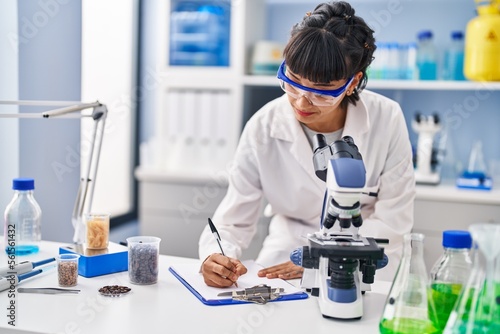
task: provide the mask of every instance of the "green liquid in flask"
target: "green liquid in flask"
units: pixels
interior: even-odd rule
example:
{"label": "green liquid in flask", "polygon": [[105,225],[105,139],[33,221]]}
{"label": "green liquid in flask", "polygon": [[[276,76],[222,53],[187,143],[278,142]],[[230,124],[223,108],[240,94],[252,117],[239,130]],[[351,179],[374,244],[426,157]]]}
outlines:
{"label": "green liquid in flask", "polygon": [[[468,299],[464,309],[449,332],[453,334],[496,334],[500,333],[500,284],[494,284],[494,300],[493,304],[494,310],[490,310],[490,305],[481,303],[475,306],[478,308],[474,311],[471,298]],[[480,299],[486,299],[486,293],[483,289]],[[469,289],[469,297],[474,294],[473,289]]]}
{"label": "green liquid in flask", "polygon": [[438,326],[442,329],[444,329],[448,320],[449,316],[452,311],[459,296],[463,285],[461,284],[449,284],[437,283],[431,285],[431,292],[435,307],[438,320]]}
{"label": "green liquid in flask", "polygon": [[379,327],[380,333],[385,334],[435,334],[442,332],[437,328],[429,321],[407,318],[395,318],[390,320],[385,319],[381,322]]}

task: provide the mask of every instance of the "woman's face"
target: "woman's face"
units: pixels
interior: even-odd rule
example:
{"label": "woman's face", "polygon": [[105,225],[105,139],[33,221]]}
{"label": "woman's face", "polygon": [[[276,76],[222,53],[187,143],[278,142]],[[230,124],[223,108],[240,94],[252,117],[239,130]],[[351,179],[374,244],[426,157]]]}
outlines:
{"label": "woman's face", "polygon": [[[346,112],[340,106],[342,101],[346,95],[352,94],[353,90],[357,85],[362,75],[360,71],[346,87],[344,91],[331,104],[326,106],[317,100],[314,93],[304,91],[299,94],[287,94],[290,103],[291,103],[296,119],[311,129],[318,132],[333,132],[343,127],[345,122],[345,116]],[[347,84],[348,79],[336,81],[332,81],[328,83],[316,83],[303,78],[287,69],[286,75],[289,79],[302,86],[309,88],[320,90],[333,90],[338,89]],[[320,106],[314,104],[317,102]]]}

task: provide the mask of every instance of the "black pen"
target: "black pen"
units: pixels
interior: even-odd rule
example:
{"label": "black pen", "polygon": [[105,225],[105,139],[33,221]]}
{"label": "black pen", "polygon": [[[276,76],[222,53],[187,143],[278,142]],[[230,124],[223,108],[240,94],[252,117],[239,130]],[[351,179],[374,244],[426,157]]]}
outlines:
{"label": "black pen", "polygon": [[222,255],[225,256],[225,254],[222,247],[221,243],[221,239],[219,234],[215,226],[210,218],[208,218],[208,223],[213,234],[219,246]]}
{"label": "black pen", "polygon": [[[215,238],[218,244],[222,255],[225,256],[221,243],[221,239],[219,234],[214,224],[210,218],[208,218],[208,223],[210,227],[211,231]],[[237,288],[238,286],[236,282],[235,281],[234,284]],[[226,278],[225,276],[224,278]]]}

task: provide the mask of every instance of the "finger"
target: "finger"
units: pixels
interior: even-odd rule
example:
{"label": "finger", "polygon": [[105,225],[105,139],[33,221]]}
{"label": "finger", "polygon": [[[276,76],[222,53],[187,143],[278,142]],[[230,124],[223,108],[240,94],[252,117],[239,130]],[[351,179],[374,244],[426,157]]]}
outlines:
{"label": "finger", "polygon": [[209,275],[204,275],[204,279],[205,283],[209,286],[216,287],[227,287],[231,286],[235,283],[229,279],[220,276],[216,274],[213,273]]}
{"label": "finger", "polygon": [[258,276],[263,277],[267,275],[267,274],[271,274],[277,272],[286,268],[291,264],[291,262],[287,262],[281,264],[269,267],[262,269],[258,272]]}
{"label": "finger", "polygon": [[285,274],[292,271],[296,270],[296,268],[297,267],[288,265],[286,266],[281,267],[283,268],[276,269],[273,271],[272,272],[268,270],[266,277],[272,276],[273,277],[278,277],[278,275]]}
{"label": "finger", "polygon": [[235,266],[230,258],[221,254],[216,254],[213,254],[213,261],[217,263],[234,272],[235,270]]}
{"label": "finger", "polygon": [[202,266],[201,270],[204,280],[207,285],[212,286],[221,287],[233,285],[234,277],[232,282],[230,278],[231,271],[212,260],[205,262]]}
{"label": "finger", "polygon": [[[237,274],[237,268],[235,264],[235,261],[240,262],[236,259],[235,259],[225,256],[221,254],[213,254],[213,261],[214,263],[223,267],[236,274]],[[218,272],[222,275],[225,276],[228,276],[223,273]]]}
{"label": "finger", "polygon": [[279,273],[278,278],[285,279],[285,280],[292,279],[301,278],[303,274],[303,270],[293,270],[295,271],[288,272],[284,274],[280,274]]}
{"label": "finger", "polygon": [[231,259],[231,261],[235,267],[235,274],[237,274],[239,276],[243,275],[247,273],[247,269],[239,260],[235,259]]}
{"label": "finger", "polygon": [[[236,281],[240,277],[234,271],[229,269],[223,265],[216,262],[212,262],[207,265],[210,266],[209,271],[210,271],[218,275],[223,279],[227,279],[231,281],[231,284]],[[231,262],[230,267],[234,268],[233,264]]]}
{"label": "finger", "polygon": [[289,277],[289,275],[287,274],[291,273],[291,269],[287,270],[285,270],[277,272],[267,274],[266,277],[267,278],[274,278]]}
{"label": "finger", "polygon": [[268,278],[280,278],[287,279],[298,278],[302,277],[302,274],[304,269],[302,267],[294,265],[290,265],[285,268],[279,269],[274,272],[266,274],[267,279]]}

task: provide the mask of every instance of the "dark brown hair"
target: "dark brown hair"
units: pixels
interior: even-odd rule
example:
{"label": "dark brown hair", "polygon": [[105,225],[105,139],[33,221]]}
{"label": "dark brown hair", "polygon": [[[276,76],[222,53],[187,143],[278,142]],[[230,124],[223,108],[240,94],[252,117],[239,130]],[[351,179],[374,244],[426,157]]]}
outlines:
{"label": "dark brown hair", "polygon": [[312,12],[308,12],[300,23],[295,24],[292,28],[291,37],[284,50],[284,56],[287,66],[294,73],[313,82],[320,83],[328,83],[349,78],[358,72],[362,72],[362,77],[356,88],[350,96],[346,96],[342,102],[344,108],[350,102],[354,104],[359,100],[359,92],[365,88],[367,81],[366,71],[373,58],[373,54],[376,48],[372,30],[363,19],[355,15],[355,11],[348,2],[338,1],[334,1],[327,3],[321,3]]}

